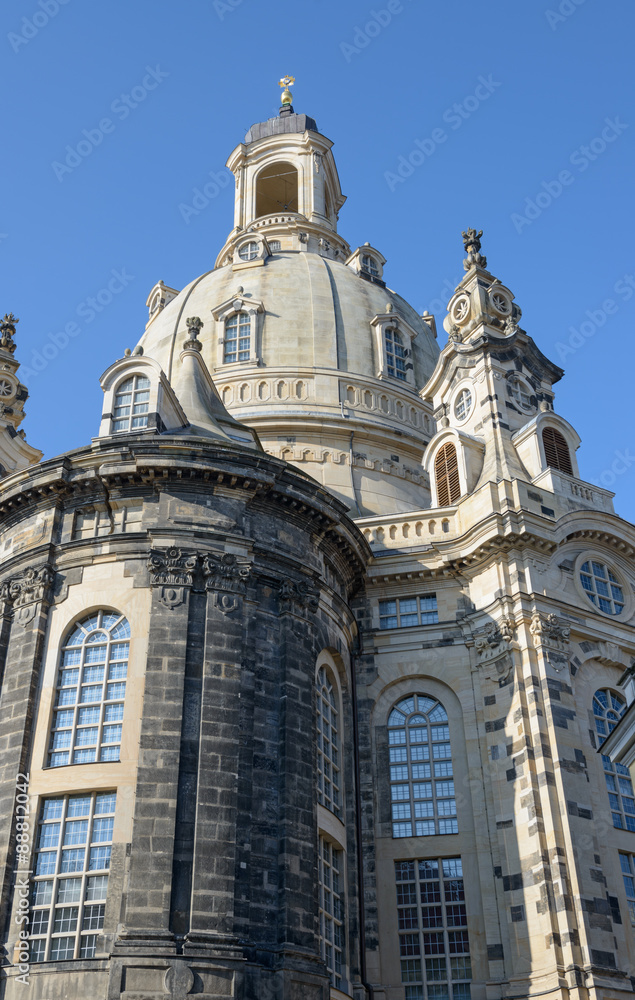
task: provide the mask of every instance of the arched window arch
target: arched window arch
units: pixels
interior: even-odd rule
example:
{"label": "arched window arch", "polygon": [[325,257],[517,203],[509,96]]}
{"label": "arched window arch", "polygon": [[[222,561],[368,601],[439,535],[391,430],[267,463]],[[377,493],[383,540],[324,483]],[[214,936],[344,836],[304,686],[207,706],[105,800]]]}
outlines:
{"label": "arched window arch", "polygon": [[251,350],[251,322],[248,313],[241,311],[229,316],[225,323],[225,330],[223,362],[228,363],[249,360]]}
{"label": "arched window arch", "polygon": [[258,176],[256,182],[256,217],[275,214],[284,211],[298,213],[298,170],[289,162],[276,162],[263,169]]}
{"label": "arched window arch", "polygon": [[115,393],[113,411],[112,429],[113,433],[128,432],[144,428],[148,426],[148,418],[151,381],[144,375],[136,374],[129,377],[119,384]]}
{"label": "arched window arch", "polygon": [[458,827],[448,717],[444,707],[436,698],[423,694],[413,694],[398,702],[388,716],[388,735],[393,838],[458,833]]}
{"label": "arched window arch", "polygon": [[441,507],[455,503],[460,499],[461,493],[457,452],[454,443],[448,443],[440,448],[435,458],[434,469],[437,494],[437,505]]}
{"label": "arched window arch", "polygon": [[130,625],[120,613],[102,610],[91,614],[75,625],[62,646],[48,759],[48,767],[56,767],[70,764],[119,761],[130,633]]}
{"label": "arched window arch", "polygon": [[324,665],[319,668],[317,676],[317,728],[318,750],[318,799],[320,804],[331,810],[335,815],[341,818],[341,782],[340,759],[341,727],[336,684],[330,670]]}
{"label": "arched window arch", "polygon": [[570,453],[566,440],[561,432],[550,426],[543,428],[542,437],[547,466],[573,476],[573,471]]}
{"label": "arched window arch", "polygon": [[[612,817],[614,827],[635,832],[635,797],[628,768],[620,764],[613,763],[608,755],[602,754],[603,763]],[[600,746],[615,727],[627,708],[625,699],[608,688],[595,691],[593,699],[593,713]]]}

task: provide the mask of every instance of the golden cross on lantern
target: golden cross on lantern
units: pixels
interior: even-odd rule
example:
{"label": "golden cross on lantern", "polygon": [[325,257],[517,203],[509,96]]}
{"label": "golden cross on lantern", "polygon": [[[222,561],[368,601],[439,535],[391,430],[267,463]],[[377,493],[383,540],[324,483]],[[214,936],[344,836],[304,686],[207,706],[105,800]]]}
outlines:
{"label": "golden cross on lantern", "polygon": [[279,82],[280,87],[284,88],[281,99],[281,105],[292,105],[292,95],[289,89],[289,86],[295,84],[295,77],[287,75],[281,78]]}

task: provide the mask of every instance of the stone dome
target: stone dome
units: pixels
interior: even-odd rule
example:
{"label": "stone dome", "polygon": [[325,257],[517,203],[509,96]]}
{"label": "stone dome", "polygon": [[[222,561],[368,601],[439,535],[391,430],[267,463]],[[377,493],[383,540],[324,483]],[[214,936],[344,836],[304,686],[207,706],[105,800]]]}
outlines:
{"label": "stone dome", "polygon": [[211,270],[179,292],[159,282],[149,296],[150,319],[139,345],[158,362],[179,396],[182,371],[176,362],[187,334],[186,319],[200,317],[202,355],[230,414],[256,429],[265,450],[300,467],[347,504],[354,516],[419,509],[429,503],[427,476],[422,467],[422,453],[433,432],[432,414],[418,393],[434,370],[439,353],[431,316],[425,321],[403,298],[384,285],[382,254],[367,243],[353,252],[337,230],[337,215],[344,202],[329,140],[309,127],[302,133],[293,114],[287,129],[254,126],[227,161],[236,178],[235,225]]}

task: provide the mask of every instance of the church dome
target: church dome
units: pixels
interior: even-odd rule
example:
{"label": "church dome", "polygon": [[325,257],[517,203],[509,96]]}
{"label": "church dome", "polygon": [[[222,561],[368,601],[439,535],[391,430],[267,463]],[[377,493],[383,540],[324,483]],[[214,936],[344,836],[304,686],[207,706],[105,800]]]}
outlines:
{"label": "church dome", "polygon": [[298,465],[346,503],[354,515],[421,509],[430,497],[420,458],[433,431],[430,410],[418,393],[435,369],[438,353],[432,318],[422,318],[403,298],[384,285],[382,254],[368,243],[353,252],[337,231],[337,213],[344,202],[329,140],[317,132],[313,120],[286,110],[279,119],[253,127],[227,162],[236,177],[235,225],[211,270],[178,292],[159,282],[148,299],[151,317],[140,345],[161,367],[179,395],[181,370],[175,362],[187,333],[186,320],[197,315],[202,321],[202,355],[230,414],[256,429],[265,450]]}

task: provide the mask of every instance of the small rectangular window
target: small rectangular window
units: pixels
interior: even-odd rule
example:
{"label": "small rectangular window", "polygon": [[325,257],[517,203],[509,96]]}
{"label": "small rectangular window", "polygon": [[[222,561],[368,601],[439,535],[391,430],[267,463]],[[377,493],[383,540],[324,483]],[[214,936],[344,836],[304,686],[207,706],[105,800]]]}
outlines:
{"label": "small rectangular window", "polygon": [[434,624],[438,622],[438,614],[436,594],[429,594],[413,598],[404,598],[388,601],[379,601],[380,629],[403,628],[429,624]]}

